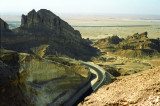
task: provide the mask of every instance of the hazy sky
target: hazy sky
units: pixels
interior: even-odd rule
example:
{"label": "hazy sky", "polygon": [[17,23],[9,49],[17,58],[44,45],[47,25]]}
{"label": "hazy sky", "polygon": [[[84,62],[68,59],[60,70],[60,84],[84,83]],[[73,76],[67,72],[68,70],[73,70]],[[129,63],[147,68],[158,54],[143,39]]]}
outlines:
{"label": "hazy sky", "polygon": [[6,13],[16,13],[14,12],[21,13],[26,13],[33,9],[38,10],[42,8],[45,8],[50,10],[55,13],[61,13],[70,14],[74,13],[79,14],[128,14],[135,15],[133,14],[156,15],[160,15],[160,0],[0,0],[0,12],[1,14]]}

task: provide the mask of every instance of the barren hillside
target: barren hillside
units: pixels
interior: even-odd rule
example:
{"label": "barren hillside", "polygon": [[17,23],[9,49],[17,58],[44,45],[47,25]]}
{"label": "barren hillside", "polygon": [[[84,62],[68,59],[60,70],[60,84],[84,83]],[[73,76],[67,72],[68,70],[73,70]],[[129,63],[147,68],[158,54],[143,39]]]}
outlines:
{"label": "barren hillside", "polygon": [[148,106],[160,106],[160,67],[158,67],[153,69],[152,69],[128,76],[124,77],[120,77],[114,82],[109,85],[105,85],[96,92],[89,96],[85,98],[85,99],[84,103],[80,103],[79,106],[89,106],[87,105],[95,106],[112,105],[116,106],[121,105],[129,105]]}

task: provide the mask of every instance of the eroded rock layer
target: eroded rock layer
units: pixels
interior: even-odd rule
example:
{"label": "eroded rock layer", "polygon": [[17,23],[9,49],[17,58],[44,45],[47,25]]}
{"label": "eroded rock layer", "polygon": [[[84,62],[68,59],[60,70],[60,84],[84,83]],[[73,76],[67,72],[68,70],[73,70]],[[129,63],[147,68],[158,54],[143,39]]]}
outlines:
{"label": "eroded rock layer", "polygon": [[48,56],[47,58],[43,59],[34,56],[26,53],[16,53],[18,52],[2,49],[0,49],[1,50],[0,55],[0,76],[1,74],[0,81],[0,105],[3,106],[30,106],[30,105],[34,106],[38,106],[43,105],[41,106],[51,105],[49,106],[57,105],[61,105],[67,100],[73,96],[82,86],[89,81],[89,74],[90,74],[86,68],[78,63],[75,62],[73,63],[62,58],[60,58],[53,56]]}
{"label": "eroded rock layer", "polygon": [[134,35],[130,36],[129,35],[126,39],[122,39],[117,36],[107,37],[109,38],[102,39],[95,43],[95,46],[101,49],[103,49],[103,51],[110,52],[116,55],[124,57],[139,58],[156,58],[160,57],[160,39],[151,39],[147,37],[148,32],[145,32],[141,34],[135,33]]}

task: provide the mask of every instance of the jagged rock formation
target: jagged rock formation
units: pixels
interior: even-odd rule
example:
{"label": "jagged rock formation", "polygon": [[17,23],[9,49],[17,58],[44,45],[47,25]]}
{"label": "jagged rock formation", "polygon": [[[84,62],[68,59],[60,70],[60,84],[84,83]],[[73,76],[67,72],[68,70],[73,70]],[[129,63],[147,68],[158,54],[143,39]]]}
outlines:
{"label": "jagged rock formation", "polygon": [[113,47],[118,44],[123,40],[125,40],[120,38],[116,35],[113,36],[109,37],[102,39],[101,39],[96,42],[95,42],[94,46],[98,47],[99,48],[109,48],[110,50],[115,48]]}
{"label": "jagged rock formation", "polygon": [[[24,34],[29,34],[26,31],[34,33],[35,31],[35,33],[39,32],[43,32],[41,35],[43,36],[42,34],[44,34],[46,37],[47,35],[47,34],[54,36],[62,36],[67,38],[65,39],[72,39],[80,41],[82,39],[80,34],[79,31],[74,30],[70,25],[61,19],[50,11],[45,9],[42,9],[36,12],[35,10],[30,11],[26,16],[24,15],[22,15],[21,24],[20,28],[19,28],[13,31],[22,32],[24,36]],[[44,32],[43,31],[45,31],[45,33]]]}
{"label": "jagged rock formation", "polygon": [[59,58],[54,56],[49,56],[45,59],[41,59],[32,55],[25,53],[16,53],[18,52],[2,49],[0,49],[0,76],[1,74],[0,81],[0,105],[3,106],[31,106],[29,105],[38,106],[42,105],[44,106],[48,105],[52,106],[54,105],[58,106],[61,105],[67,100],[72,97],[77,90],[89,81],[90,77],[89,79],[90,74],[88,70],[77,62],[72,62],[63,58]]}
{"label": "jagged rock formation", "polygon": [[[4,21],[0,18],[0,46],[1,48],[4,43],[5,45],[5,41],[7,43],[8,42],[12,42],[12,38],[15,37],[14,34],[15,33],[11,33],[13,32],[9,29],[9,25]],[[9,38],[9,39],[8,40],[8,38]]]}
{"label": "jagged rock formation", "polygon": [[109,44],[119,44],[119,42],[120,42],[124,39],[121,39],[116,35],[103,39],[100,40],[96,43],[107,42]]}
{"label": "jagged rock formation", "polygon": [[[98,41],[95,45],[96,46],[100,48],[105,50],[106,51],[111,52],[115,54],[120,56],[131,57],[136,58],[134,57],[143,58],[153,58],[153,57],[155,58],[160,57],[160,40],[158,39],[149,39],[147,36],[147,34],[149,33],[145,32],[141,34],[139,34],[137,33],[132,36],[129,36],[125,39],[121,39],[118,37],[111,37],[104,39]],[[113,41],[118,41],[114,43],[113,42]]]}
{"label": "jagged rock formation", "polygon": [[30,11],[27,15],[22,15],[21,25],[19,28],[13,29],[14,35],[16,35],[16,37],[12,38],[5,38],[4,36],[4,40],[9,39],[12,40],[7,42],[7,41],[2,43],[4,48],[22,52],[33,53],[32,49],[31,48],[40,46],[43,44],[49,45],[45,52],[45,55],[50,55],[54,54],[63,55],[69,56],[69,57],[78,59],[89,60],[92,56],[96,56],[97,54],[97,50],[89,45],[88,41],[84,39],[83,40],[79,31],[75,30],[67,23],[54,14],[50,11],[45,9],[40,10],[36,12],[35,10]]}
{"label": "jagged rock formation", "polygon": [[7,29],[9,29],[9,27],[7,23],[5,22],[0,18],[0,30]]}

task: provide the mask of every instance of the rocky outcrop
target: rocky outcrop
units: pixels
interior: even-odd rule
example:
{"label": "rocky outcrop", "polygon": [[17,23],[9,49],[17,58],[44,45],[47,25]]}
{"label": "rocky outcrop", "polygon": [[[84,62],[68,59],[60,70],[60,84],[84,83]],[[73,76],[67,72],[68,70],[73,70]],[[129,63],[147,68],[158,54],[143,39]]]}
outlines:
{"label": "rocky outcrop", "polygon": [[160,77],[159,79],[160,73],[160,67],[158,67],[153,69],[152,69],[140,72],[141,73],[134,74],[126,77],[122,77],[118,78],[115,82],[111,83],[112,84],[102,86],[98,91],[89,96],[85,98],[84,102],[80,103],[79,106],[120,106],[159,106],[160,104]]}
{"label": "rocky outcrop", "polygon": [[[36,33],[45,31],[44,35],[48,36],[46,34],[50,34],[49,36],[62,36],[67,38],[68,39],[80,40],[82,39],[80,34],[79,31],[74,30],[69,24],[62,20],[57,16],[50,11],[45,9],[42,9],[37,12],[34,10],[30,11],[26,16],[24,15],[22,15],[21,23],[21,27],[13,31],[22,32],[23,34],[27,34],[26,31],[27,29],[29,33],[30,32],[33,32],[31,33],[35,32]],[[45,32],[50,31],[47,33]]]}
{"label": "rocky outcrop", "polygon": [[81,35],[79,31],[75,30],[66,22],[61,19],[50,11],[45,9],[40,10],[36,12],[35,10],[30,11],[27,15],[22,15],[21,25],[19,28],[13,29],[14,34],[9,34],[14,36],[8,36],[10,37],[5,36],[8,34],[3,34],[3,41],[2,46],[7,49],[12,50],[16,50],[14,51],[29,53],[33,54],[33,52],[30,48],[38,47],[42,45],[49,45],[45,52],[45,55],[53,55],[57,54],[61,56],[64,55],[68,56],[72,58],[80,59],[85,60],[89,60],[92,56],[96,56],[97,54],[97,50],[89,45],[88,40],[82,39]]}
{"label": "rocky outcrop", "polygon": [[123,39],[120,38],[116,35],[113,36],[99,40],[99,41],[95,43],[97,44],[103,42],[107,42],[109,44],[119,44],[119,41],[120,43]]}
{"label": "rocky outcrop", "polygon": [[95,42],[94,46],[95,46],[99,48],[109,48],[110,50],[115,48],[114,47],[114,46],[119,44],[120,42],[124,40],[125,39],[120,38],[116,35],[108,37],[107,38],[101,39],[96,42]]}
{"label": "rocky outcrop", "polygon": [[70,25],[61,19],[53,13],[51,11],[44,9],[42,9],[36,12],[35,10],[30,11],[27,15],[22,15],[21,23],[21,27],[19,28],[23,29],[34,30],[35,32],[38,31],[42,30],[45,31],[53,31],[52,34],[54,37],[54,34],[59,36],[61,35],[64,36],[69,39],[80,40],[82,39],[80,34],[79,31],[74,30]]}
{"label": "rocky outcrop", "polygon": [[[145,32],[141,34],[136,33],[132,36],[129,36],[125,39],[121,39],[117,37],[111,37],[104,39],[98,41],[95,45],[96,46],[100,48],[105,50],[106,51],[111,52],[117,55],[125,57],[129,57],[136,58],[134,57],[143,58],[153,58],[153,57],[155,58],[160,57],[160,40],[158,39],[151,39],[147,37],[148,32]],[[112,38],[117,38],[115,39]],[[114,42],[116,43],[113,43]]]}
{"label": "rocky outcrop", "polygon": [[12,41],[12,37],[10,40],[8,38],[12,36],[14,36],[14,35],[10,29],[9,30],[9,25],[3,20],[0,18],[0,47],[2,47],[4,42],[10,42],[11,39]]}
{"label": "rocky outcrop", "polygon": [[4,30],[9,29],[9,25],[4,21],[0,18],[0,30]]}
{"label": "rocky outcrop", "polygon": [[16,53],[18,52],[2,49],[0,49],[0,76],[1,74],[0,81],[0,105],[3,106],[31,106],[29,105],[37,106],[44,105],[42,106],[51,105],[61,105],[67,100],[75,94],[89,79],[89,73],[85,66],[80,65],[78,62],[73,62],[70,60],[66,60],[62,58],[59,58],[55,56],[49,56],[45,59],[41,59],[32,55],[25,53]]}

